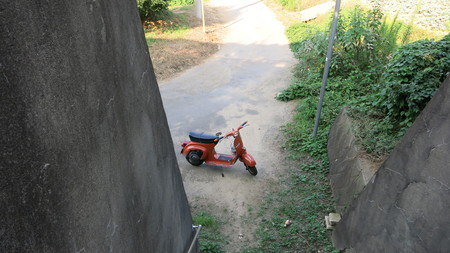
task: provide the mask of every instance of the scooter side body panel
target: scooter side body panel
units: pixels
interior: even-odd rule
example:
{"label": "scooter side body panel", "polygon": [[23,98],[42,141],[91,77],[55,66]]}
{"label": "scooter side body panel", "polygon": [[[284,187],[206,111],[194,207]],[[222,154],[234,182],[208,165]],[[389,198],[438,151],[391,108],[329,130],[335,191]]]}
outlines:
{"label": "scooter side body panel", "polygon": [[217,144],[209,144],[192,142],[188,142],[188,144],[182,149],[181,153],[185,156],[187,156],[188,155],[190,151],[197,150],[203,151],[202,152],[202,157],[199,159],[203,160],[207,160],[209,157],[211,152],[209,151],[214,150],[214,146]]}
{"label": "scooter side body panel", "polygon": [[245,164],[250,167],[252,167],[256,166],[256,162],[252,155],[246,152],[245,153],[241,155],[240,160],[241,161]]}

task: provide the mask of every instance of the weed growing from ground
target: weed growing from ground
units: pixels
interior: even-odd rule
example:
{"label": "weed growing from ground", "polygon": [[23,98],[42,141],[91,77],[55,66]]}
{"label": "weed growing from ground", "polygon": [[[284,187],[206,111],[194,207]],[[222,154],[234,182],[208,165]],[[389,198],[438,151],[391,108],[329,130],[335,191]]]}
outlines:
{"label": "weed growing from ground", "polygon": [[194,214],[193,220],[194,224],[198,224],[202,225],[202,228],[199,237],[200,252],[205,253],[224,253],[223,246],[225,242],[224,236],[220,233],[220,227],[224,224],[217,217],[205,211],[199,211]]}

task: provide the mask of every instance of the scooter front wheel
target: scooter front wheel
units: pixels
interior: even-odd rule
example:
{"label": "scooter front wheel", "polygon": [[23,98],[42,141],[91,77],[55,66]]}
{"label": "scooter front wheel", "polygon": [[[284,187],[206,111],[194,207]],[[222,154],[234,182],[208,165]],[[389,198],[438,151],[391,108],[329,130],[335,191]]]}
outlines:
{"label": "scooter front wheel", "polygon": [[186,160],[191,164],[195,166],[197,166],[201,165],[204,161],[200,159],[202,155],[202,152],[199,150],[191,150],[186,157]]}
{"label": "scooter front wheel", "polygon": [[255,166],[249,166],[245,165],[247,170],[251,175],[256,176],[258,172]]}

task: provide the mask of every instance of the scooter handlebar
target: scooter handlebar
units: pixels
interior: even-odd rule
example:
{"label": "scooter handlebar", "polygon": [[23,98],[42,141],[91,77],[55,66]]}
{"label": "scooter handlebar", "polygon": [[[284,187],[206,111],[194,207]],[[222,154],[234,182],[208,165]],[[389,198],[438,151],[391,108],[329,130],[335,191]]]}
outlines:
{"label": "scooter handlebar", "polygon": [[230,136],[233,136],[239,132],[239,130],[246,126],[246,125],[248,122],[249,121],[245,121],[245,122],[238,126],[236,130],[234,130],[234,129],[226,134],[219,137],[219,140],[223,138],[226,138]]}

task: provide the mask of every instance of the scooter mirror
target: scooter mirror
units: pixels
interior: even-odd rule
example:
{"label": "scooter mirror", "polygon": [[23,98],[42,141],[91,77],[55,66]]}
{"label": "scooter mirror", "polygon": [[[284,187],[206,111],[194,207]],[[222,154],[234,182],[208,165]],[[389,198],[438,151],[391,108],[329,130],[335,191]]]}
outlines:
{"label": "scooter mirror", "polygon": [[217,131],[216,136],[218,136],[222,135],[222,132],[218,132]]}

